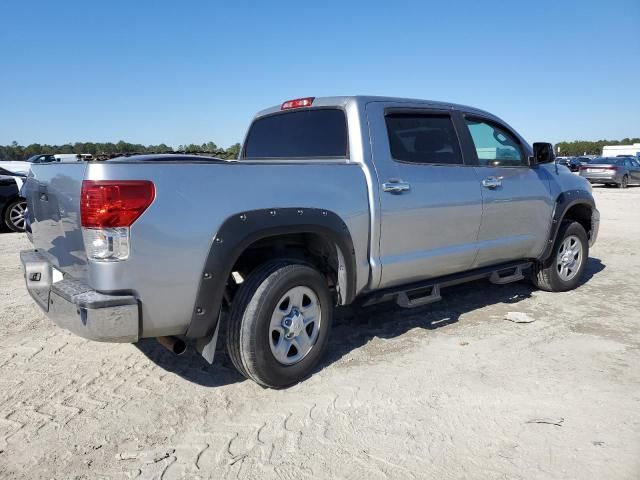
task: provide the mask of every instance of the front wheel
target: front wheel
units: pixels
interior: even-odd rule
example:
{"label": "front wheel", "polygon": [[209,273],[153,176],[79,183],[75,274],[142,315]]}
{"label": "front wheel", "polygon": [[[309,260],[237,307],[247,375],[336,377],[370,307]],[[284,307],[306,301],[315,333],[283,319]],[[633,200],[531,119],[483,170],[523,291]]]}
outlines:
{"label": "front wheel", "polygon": [[577,287],[585,269],[589,253],[588,237],[583,226],[579,222],[565,221],[560,227],[551,257],[546,266],[539,264],[533,266],[531,278],[534,284],[542,290],[553,292],[559,292],[571,290]]}
{"label": "front wheel", "polygon": [[226,340],[229,356],[240,373],[265,387],[282,388],[297,383],[309,375],[320,359],[326,347],[333,314],[333,303],[326,279],[320,272],[309,266],[282,261],[272,261],[262,265],[249,274],[236,293],[228,320]]}
{"label": "front wheel", "polygon": [[4,221],[7,227],[14,232],[25,232],[25,218],[27,205],[26,201],[21,199],[13,202],[5,209]]}

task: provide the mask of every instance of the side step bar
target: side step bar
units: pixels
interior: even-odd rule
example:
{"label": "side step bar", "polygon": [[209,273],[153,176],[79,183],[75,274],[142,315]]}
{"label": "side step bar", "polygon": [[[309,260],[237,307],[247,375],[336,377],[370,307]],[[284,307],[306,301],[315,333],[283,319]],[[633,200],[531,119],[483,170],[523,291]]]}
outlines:
{"label": "side step bar", "polygon": [[[396,301],[399,306],[405,308],[413,308],[431,303],[434,303],[441,300],[442,298],[440,294],[440,285],[436,284],[429,288],[427,294],[420,296],[412,295],[412,291],[400,292],[397,296]],[[413,290],[416,294],[420,294],[422,292]]]}
{"label": "side step bar", "polygon": [[491,283],[502,285],[524,279],[524,271],[531,267],[532,261],[519,261],[487,267],[410,284],[390,288],[372,292],[357,301],[360,305],[366,306],[394,299],[399,306],[405,308],[414,308],[442,300],[441,289],[446,287],[481,279],[488,278]]}
{"label": "side step bar", "polygon": [[524,266],[520,265],[512,269],[508,269],[497,271],[495,271],[490,275],[489,280],[492,283],[501,285],[523,280],[524,276],[522,272]]}

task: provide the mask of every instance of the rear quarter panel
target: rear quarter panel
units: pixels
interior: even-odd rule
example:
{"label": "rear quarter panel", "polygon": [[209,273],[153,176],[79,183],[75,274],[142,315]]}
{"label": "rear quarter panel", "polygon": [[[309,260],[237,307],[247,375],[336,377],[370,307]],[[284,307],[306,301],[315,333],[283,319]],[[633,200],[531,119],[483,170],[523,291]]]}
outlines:
{"label": "rear quarter panel", "polygon": [[86,178],[93,180],[117,180],[144,179],[154,181],[157,195],[152,204],[131,228],[131,249],[129,259],[123,262],[105,263],[89,262],[89,282],[93,288],[106,292],[132,292],[141,300],[143,321],[142,337],[183,334],[189,325],[204,263],[218,228],[228,217],[250,210],[270,208],[319,208],[329,210],[340,216],[348,227],[356,250],[357,277],[356,292],[362,290],[368,282],[369,208],[364,171],[356,164],[331,162],[280,163],[242,162],[223,164],[150,162],[140,163],[109,163],[89,163]]}

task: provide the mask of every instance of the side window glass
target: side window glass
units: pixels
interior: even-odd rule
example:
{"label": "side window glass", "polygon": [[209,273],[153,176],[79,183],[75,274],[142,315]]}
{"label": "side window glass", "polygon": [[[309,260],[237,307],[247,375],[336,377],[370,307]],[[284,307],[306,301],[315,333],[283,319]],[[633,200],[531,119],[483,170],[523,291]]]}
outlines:
{"label": "side window glass", "polygon": [[434,115],[410,113],[386,114],[385,119],[391,155],[394,160],[413,163],[447,165],[458,165],[463,163],[458,140],[451,118],[447,115]]}
{"label": "side window glass", "polygon": [[483,166],[528,166],[528,162],[522,148],[516,138],[508,131],[496,125],[478,119],[466,118],[465,120],[475,146],[478,158],[479,164]]}

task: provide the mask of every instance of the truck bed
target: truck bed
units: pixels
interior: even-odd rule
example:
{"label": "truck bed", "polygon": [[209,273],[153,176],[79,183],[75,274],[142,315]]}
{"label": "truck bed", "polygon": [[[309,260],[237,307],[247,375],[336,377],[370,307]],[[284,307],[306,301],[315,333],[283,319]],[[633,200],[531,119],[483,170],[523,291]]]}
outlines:
{"label": "truck bed", "polygon": [[[140,301],[142,317],[141,337],[184,334],[189,326],[203,266],[218,228],[230,216],[258,209],[302,208],[324,208],[337,214],[344,220],[353,238],[357,268],[365,273],[358,276],[357,290],[364,289],[368,280],[369,207],[365,176],[359,165],[346,162],[309,161],[298,163],[272,161],[230,162],[202,157],[178,157],[171,155],[135,157],[80,164],[50,164],[34,165],[26,187],[34,246],[63,274],[82,281],[100,293],[133,295]],[[125,262],[87,262],[82,235],[79,211],[82,180],[151,180],[155,186],[156,195],[152,204],[131,227],[130,256]]]}

